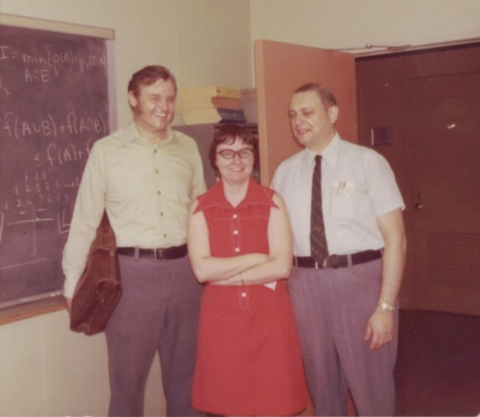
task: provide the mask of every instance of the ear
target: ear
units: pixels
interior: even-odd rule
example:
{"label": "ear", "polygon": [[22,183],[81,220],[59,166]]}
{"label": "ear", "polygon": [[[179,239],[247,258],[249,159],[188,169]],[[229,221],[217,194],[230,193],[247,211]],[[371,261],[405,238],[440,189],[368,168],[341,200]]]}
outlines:
{"label": "ear", "polygon": [[331,124],[334,124],[338,118],[339,112],[339,108],[336,106],[331,106],[328,110],[327,112],[328,118]]}
{"label": "ear", "polygon": [[128,94],[128,99],[129,105],[133,108],[135,108],[136,107],[138,103],[136,98],[133,92],[131,91],[129,91]]}

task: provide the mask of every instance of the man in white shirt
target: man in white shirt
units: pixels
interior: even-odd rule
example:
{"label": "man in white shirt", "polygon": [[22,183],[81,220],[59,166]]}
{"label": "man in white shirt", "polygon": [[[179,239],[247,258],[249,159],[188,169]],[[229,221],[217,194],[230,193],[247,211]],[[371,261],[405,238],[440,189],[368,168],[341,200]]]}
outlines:
{"label": "man in white shirt", "polygon": [[[397,300],[404,268],[406,245],[402,211],[405,207],[390,166],[383,157],[371,149],[346,142],[340,138],[334,127],[339,111],[335,98],[330,91],[312,82],[302,86],[293,93],[289,108],[289,116],[293,135],[306,148],[283,162],[276,172],[271,186],[285,199],[294,235],[294,269],[289,285],[303,352],[308,383],[316,415],[346,415],[347,393],[350,388],[359,415],[393,415],[395,411],[395,399],[393,372],[396,356],[398,321]],[[320,155],[321,173],[321,206],[328,252],[320,262],[314,260],[311,253],[310,232],[313,173],[316,155]]]}
{"label": "man in white shirt", "polygon": [[169,70],[161,66],[148,66],[135,73],[128,84],[128,101],[133,113],[133,121],[126,127],[96,142],[91,150],[79,189],[67,242],[64,251],[62,267],[66,278],[64,292],[69,311],[76,284],[84,268],[88,251],[105,209],[117,240],[123,294],[108,324],[106,331],[111,392],[109,416],[143,416],[145,386],[150,368],[157,350],[160,356],[164,389],[167,402],[167,415],[183,416],[201,414],[191,408],[191,392],[196,350],[199,307],[202,287],[193,276],[187,256],[186,233],[188,211],[191,201],[206,190],[201,158],[195,141],[182,133],[171,131],[170,124],[174,116],[177,88],[175,79]]}

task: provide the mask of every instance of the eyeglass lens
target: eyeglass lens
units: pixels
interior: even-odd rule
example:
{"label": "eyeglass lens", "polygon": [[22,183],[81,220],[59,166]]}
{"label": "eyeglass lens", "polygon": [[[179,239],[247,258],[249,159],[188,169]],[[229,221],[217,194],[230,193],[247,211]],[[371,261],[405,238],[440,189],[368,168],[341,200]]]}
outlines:
{"label": "eyeglass lens", "polygon": [[252,155],[253,155],[253,150],[249,148],[243,148],[245,149],[241,149],[238,151],[234,151],[229,149],[225,149],[218,152],[221,156],[227,159],[233,159],[237,154],[240,158],[244,159],[247,158]]}

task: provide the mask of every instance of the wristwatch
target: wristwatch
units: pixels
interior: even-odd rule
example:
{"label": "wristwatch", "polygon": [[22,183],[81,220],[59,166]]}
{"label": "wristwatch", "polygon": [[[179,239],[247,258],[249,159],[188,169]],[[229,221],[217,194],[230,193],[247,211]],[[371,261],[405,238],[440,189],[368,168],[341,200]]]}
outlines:
{"label": "wristwatch", "polygon": [[391,312],[395,311],[395,306],[392,305],[388,303],[384,302],[380,302],[376,305],[380,308],[386,311],[390,311]]}

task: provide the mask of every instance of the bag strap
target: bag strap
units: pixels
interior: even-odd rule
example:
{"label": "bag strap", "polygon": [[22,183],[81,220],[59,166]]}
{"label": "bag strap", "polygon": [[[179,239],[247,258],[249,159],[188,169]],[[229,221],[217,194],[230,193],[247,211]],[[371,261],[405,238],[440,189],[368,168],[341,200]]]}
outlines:
{"label": "bag strap", "polygon": [[116,250],[116,241],[114,233],[112,228],[106,211],[105,210],[102,219],[97,229],[96,241],[98,246],[106,247],[115,252]]}
{"label": "bag strap", "polygon": [[101,221],[99,227],[103,229],[111,229],[111,227],[108,216],[106,210],[105,210]]}

